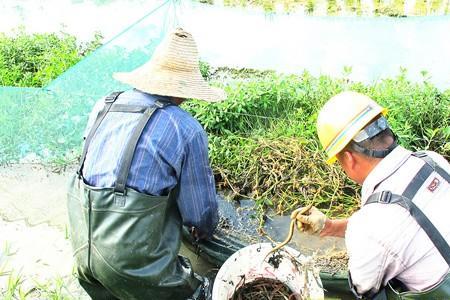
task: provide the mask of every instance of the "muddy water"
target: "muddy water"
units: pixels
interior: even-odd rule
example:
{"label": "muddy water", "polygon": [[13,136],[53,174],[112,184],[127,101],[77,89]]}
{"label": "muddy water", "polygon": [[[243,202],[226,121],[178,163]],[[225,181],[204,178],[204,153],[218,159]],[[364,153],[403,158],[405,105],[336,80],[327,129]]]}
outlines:
{"label": "muddy water", "polygon": [[[238,239],[245,244],[249,244],[263,242],[268,242],[279,243],[285,240],[288,234],[291,220],[289,215],[279,216],[268,210],[262,230],[260,230],[254,201],[250,200],[242,200],[238,202],[228,201],[220,196],[218,197],[220,221],[216,233],[219,239],[227,240],[231,237]],[[345,246],[344,239],[340,238],[330,237],[322,238],[301,232],[295,229],[292,239],[288,245],[300,251],[302,254],[316,256],[320,259],[324,257],[332,257],[338,259],[341,253],[345,253]],[[343,271],[347,267],[343,264]]]}
{"label": "muddy water", "polygon": [[[344,239],[331,237],[322,238],[303,233],[295,230],[291,241],[289,245],[294,248],[300,250],[300,252],[306,255],[312,255],[314,254],[323,255],[332,251],[334,252],[345,251],[345,244]],[[268,220],[265,227],[268,234],[276,240],[281,241],[287,236],[289,230],[290,220],[289,216],[274,216],[273,218]]]}

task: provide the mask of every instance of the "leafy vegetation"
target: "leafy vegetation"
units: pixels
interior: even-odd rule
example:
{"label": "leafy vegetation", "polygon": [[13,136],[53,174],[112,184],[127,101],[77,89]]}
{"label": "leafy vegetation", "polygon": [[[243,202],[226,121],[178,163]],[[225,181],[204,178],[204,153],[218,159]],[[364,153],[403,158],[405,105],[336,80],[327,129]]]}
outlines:
{"label": "leafy vegetation", "polygon": [[219,188],[233,191],[230,196],[241,197],[250,197],[257,200],[261,206],[275,208],[280,214],[297,206],[312,203],[328,212],[332,216],[346,216],[358,207],[357,198],[359,187],[349,181],[338,167],[326,165],[315,132],[315,123],[318,110],[331,96],[344,90],[354,90],[368,95],[390,110],[388,118],[402,145],[413,150],[423,149],[436,151],[450,159],[450,91],[441,92],[427,82],[425,72],[423,84],[410,83],[406,78],[406,70],[402,70],[397,78],[382,80],[372,85],[351,82],[345,78],[336,79],[326,76],[314,77],[307,73],[300,75],[279,75],[272,72],[237,81],[226,87],[228,98],[225,102],[210,104],[202,102],[189,102],[184,106],[203,124],[210,136],[210,155]]}
{"label": "leafy vegetation", "polygon": [[35,299],[58,300],[63,300],[78,299],[68,289],[66,285],[67,278],[58,277],[42,282],[34,281],[34,286],[30,287],[30,284],[25,284],[26,280],[31,280],[19,274],[12,272],[11,273],[2,275],[0,273],[0,276],[9,276],[5,279],[6,283],[5,287],[0,287],[0,296],[5,300],[16,300]]}
{"label": "leafy vegetation", "polygon": [[[211,104],[194,100],[182,104],[204,127],[210,136],[210,156],[218,188],[223,191],[230,191],[230,196],[235,198],[246,197],[255,198],[262,211],[270,206],[280,213],[284,213],[297,206],[312,203],[326,211],[331,216],[346,216],[357,208],[358,187],[347,179],[338,167],[325,165],[323,154],[316,136],[315,125],[318,110],[330,97],[343,90],[355,90],[370,96],[390,110],[388,118],[402,145],[413,150],[424,149],[435,150],[450,159],[450,90],[442,92],[427,82],[428,74],[423,72],[423,83],[413,83],[407,80],[405,69],[395,78],[381,80],[370,85],[350,81],[347,77],[352,69],[346,67],[342,79],[325,76],[315,77],[306,72],[300,75],[284,75],[269,71],[216,69],[203,62],[200,69],[204,77],[212,82],[224,85],[228,95],[227,101]],[[5,90],[2,94],[0,121],[2,125],[0,139],[0,162],[17,161],[30,154],[59,168],[76,161],[81,149],[81,138],[92,103],[81,97],[56,98],[41,90]],[[74,48],[63,43],[72,45],[73,40],[64,34],[48,51],[49,55],[45,57],[41,50],[58,39],[55,35],[39,35],[38,46],[26,45],[25,40],[31,36],[26,36],[8,40],[8,53],[19,53],[24,49],[42,49],[36,52],[42,54],[41,60],[28,57],[29,61],[16,59],[17,67],[12,67],[12,73],[3,68],[4,77],[18,87],[30,81],[39,87],[61,73],[64,58],[71,57],[76,63]],[[23,78],[15,74],[17,69],[32,70]],[[59,46],[69,50],[56,50]],[[48,79],[37,78],[38,74]]]}
{"label": "leafy vegetation", "polygon": [[52,80],[82,59],[86,55],[99,46],[102,38],[101,34],[96,34],[94,40],[85,44],[79,45],[75,37],[66,33],[54,34],[56,33],[29,34],[25,33],[23,28],[19,28],[15,34],[10,36],[0,32],[0,85],[5,86],[34,87],[39,87],[44,86]]}

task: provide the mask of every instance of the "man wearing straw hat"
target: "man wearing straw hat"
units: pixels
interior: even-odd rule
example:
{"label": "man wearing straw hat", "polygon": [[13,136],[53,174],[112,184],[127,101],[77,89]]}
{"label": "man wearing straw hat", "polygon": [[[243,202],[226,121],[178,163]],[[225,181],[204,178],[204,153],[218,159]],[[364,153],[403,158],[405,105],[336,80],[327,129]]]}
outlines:
{"label": "man wearing straw hat", "polygon": [[206,133],[198,122],[177,105],[190,98],[213,102],[225,99],[224,91],[209,86],[203,79],[200,73],[196,44],[190,33],[178,28],[166,37],[156,50],[151,60],[132,72],[113,74],[116,79],[133,87],[133,90],[113,93],[98,103],[91,114],[86,131],[87,135],[77,174],[71,180],[68,195],[68,206],[72,245],[80,284],[93,299],[207,299],[211,283],[194,273],[188,260],[178,255],[182,225],[188,226],[197,238],[210,238],[217,222],[217,206],[214,180],[208,159],[208,146]]}
{"label": "man wearing straw hat", "polygon": [[330,220],[314,206],[306,215],[299,210],[294,211],[291,217],[296,219],[302,230],[322,236],[345,236],[347,250],[349,257],[349,280],[351,289],[359,299],[450,299],[450,219],[448,213],[450,209],[450,165],[441,155],[430,151],[412,152],[398,145],[385,117],[387,110],[368,97],[357,92],[342,92],[329,100],[320,111],[317,122],[317,128],[319,139],[328,157],[327,162],[332,163],[337,160],[349,178],[362,185],[361,208],[347,220]]}

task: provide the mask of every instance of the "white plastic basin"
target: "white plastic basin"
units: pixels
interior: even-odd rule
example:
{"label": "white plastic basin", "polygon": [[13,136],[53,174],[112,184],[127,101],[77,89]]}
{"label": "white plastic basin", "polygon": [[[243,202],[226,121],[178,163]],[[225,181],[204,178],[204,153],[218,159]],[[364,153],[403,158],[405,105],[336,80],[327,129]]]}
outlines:
{"label": "white plastic basin", "polygon": [[243,248],[235,253],[223,264],[218,273],[215,280],[212,295],[212,300],[229,300],[237,289],[244,284],[248,283],[260,278],[265,278],[277,280],[285,284],[296,295],[296,299],[324,299],[324,294],[319,274],[317,269],[313,268],[311,258],[302,255],[296,250],[286,246],[279,251],[275,253],[278,263],[273,263],[271,253],[265,260],[265,257],[273,247],[270,243],[258,243]]}

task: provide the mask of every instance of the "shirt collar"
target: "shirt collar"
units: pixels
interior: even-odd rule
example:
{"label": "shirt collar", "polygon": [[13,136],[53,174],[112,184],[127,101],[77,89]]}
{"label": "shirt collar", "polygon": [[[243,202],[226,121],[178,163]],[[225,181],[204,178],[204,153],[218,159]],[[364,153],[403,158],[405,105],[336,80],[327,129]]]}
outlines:
{"label": "shirt collar", "polygon": [[391,153],[381,160],[369,174],[363,183],[361,194],[361,206],[363,206],[369,197],[374,191],[378,185],[380,183],[390,176],[408,159],[412,152],[398,145]]}

